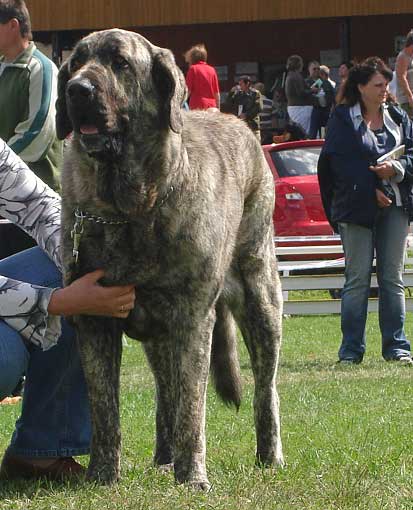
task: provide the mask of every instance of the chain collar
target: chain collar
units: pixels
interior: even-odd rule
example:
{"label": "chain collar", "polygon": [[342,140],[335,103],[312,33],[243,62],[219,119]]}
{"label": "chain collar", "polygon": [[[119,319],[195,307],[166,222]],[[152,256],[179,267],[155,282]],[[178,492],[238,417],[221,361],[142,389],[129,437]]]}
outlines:
{"label": "chain collar", "polygon": [[84,221],[86,220],[92,222],[109,225],[124,225],[130,222],[127,220],[111,220],[95,215],[82,211],[77,207],[74,213],[75,221],[71,233],[71,237],[73,241],[72,254],[76,264],[77,264],[79,256],[79,252],[80,242],[84,232]]}
{"label": "chain collar", "polygon": [[[103,225],[125,225],[129,223],[129,220],[112,220],[83,211],[78,206],[74,212],[75,220],[71,234],[73,241],[73,246],[72,253],[76,263],[78,262],[80,241],[84,232],[84,222],[85,220],[96,223],[99,223]],[[171,186],[161,201],[156,205],[155,209],[161,208],[174,190],[174,186]]]}
{"label": "chain collar", "polygon": [[98,223],[110,225],[120,225],[129,223],[129,220],[110,220],[106,218],[88,213],[89,212],[82,211],[77,207],[74,213],[76,221],[77,222],[83,223],[84,220],[89,220],[87,221]]}
{"label": "chain collar", "polygon": [[[129,223],[129,220],[112,220],[83,211],[78,207],[77,207],[74,213],[76,221],[77,222],[83,223],[83,220],[87,220],[92,222],[110,225],[121,225]],[[174,186],[170,186],[170,187],[160,202],[156,206],[154,209],[161,208],[165,203],[168,199],[171,194],[174,190]]]}

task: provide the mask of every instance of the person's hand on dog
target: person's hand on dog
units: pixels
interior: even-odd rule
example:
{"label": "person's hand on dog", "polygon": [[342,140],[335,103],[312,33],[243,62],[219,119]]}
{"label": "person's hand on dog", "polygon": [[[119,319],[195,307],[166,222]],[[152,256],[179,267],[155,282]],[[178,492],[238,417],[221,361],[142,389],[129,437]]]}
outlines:
{"label": "person's hand on dog", "polygon": [[112,286],[104,287],[97,282],[104,276],[104,271],[99,269],[83,276],[74,281],[68,286],[64,288],[58,289],[53,293],[48,306],[48,312],[53,315],[61,315],[65,316],[76,315],[90,315],[105,316],[121,318],[126,318],[134,307],[135,299],[135,289],[133,285],[117,286]]}
{"label": "person's hand on dog", "polygon": [[370,166],[369,169],[374,172],[375,172],[377,176],[381,179],[388,179],[394,176],[396,173],[392,165],[391,161],[385,161],[383,162],[378,164],[374,166]]}

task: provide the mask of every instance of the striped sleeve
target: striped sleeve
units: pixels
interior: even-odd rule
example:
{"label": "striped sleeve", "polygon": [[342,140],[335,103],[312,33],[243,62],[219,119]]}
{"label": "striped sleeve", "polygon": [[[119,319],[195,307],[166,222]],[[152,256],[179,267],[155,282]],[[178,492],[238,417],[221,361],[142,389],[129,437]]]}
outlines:
{"label": "striped sleeve", "polygon": [[60,196],[50,188],[33,173],[17,155],[13,153],[4,141],[0,137],[0,212],[1,216],[8,219],[20,227],[36,240],[39,246],[44,249],[59,268],[61,267],[60,252],[60,222],[61,200]]}
{"label": "striped sleeve", "polygon": [[[0,212],[2,216],[10,220],[23,229],[37,241],[40,247],[44,249],[60,268],[60,216],[61,202],[60,197],[37,177],[7,146],[4,141],[0,138]],[[48,304],[54,289],[34,285],[24,282],[14,280],[0,275],[0,319],[6,322],[26,339],[46,350],[56,343],[60,335],[60,317],[48,314]]]}
{"label": "striped sleeve", "polygon": [[28,118],[18,124],[15,129],[15,135],[8,140],[8,144],[12,149],[16,153],[26,162],[34,162],[40,160],[47,151],[55,138],[55,104],[57,96],[57,69],[53,62],[44,55],[38,50],[35,51],[28,67],[29,73],[29,111]]}
{"label": "striped sleeve", "polygon": [[59,316],[51,315],[48,314],[48,304],[55,289],[34,285],[8,278],[0,275],[0,319],[3,320],[26,340],[42,348],[42,350],[47,350],[56,344],[61,333],[61,320]]}

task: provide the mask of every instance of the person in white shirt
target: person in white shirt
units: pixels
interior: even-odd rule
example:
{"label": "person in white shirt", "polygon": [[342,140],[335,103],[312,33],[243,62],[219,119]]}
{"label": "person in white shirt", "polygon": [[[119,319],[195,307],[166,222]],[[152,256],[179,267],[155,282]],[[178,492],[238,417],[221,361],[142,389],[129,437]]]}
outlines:
{"label": "person in white shirt", "polygon": [[87,393],[73,331],[62,317],[79,314],[98,315],[126,318],[134,304],[135,294],[133,286],[103,287],[98,283],[104,272],[97,270],[80,278],[67,287],[62,288],[60,268],[60,197],[33,173],[0,137],[0,214],[20,227],[37,241],[38,246],[0,261],[0,400],[10,394],[22,374],[26,375],[22,411],[0,469],[0,478],[28,478],[45,476],[52,479],[61,479],[80,475],[85,469],[71,457],[88,453],[91,433]]}
{"label": "person in white shirt", "polygon": [[411,30],[406,37],[405,47],[403,49],[397,56],[395,68],[397,77],[397,98],[400,105],[408,114],[410,118],[413,118],[413,30]]}

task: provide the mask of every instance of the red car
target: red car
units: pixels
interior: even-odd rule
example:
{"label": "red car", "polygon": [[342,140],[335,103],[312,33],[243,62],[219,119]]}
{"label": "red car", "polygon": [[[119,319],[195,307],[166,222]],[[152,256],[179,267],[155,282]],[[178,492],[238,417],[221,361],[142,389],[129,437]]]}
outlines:
{"label": "red car", "polygon": [[[276,236],[320,236],[333,235],[334,233],[326,218],[322,205],[317,175],[317,163],[324,140],[305,140],[275,144],[263,146],[264,153],[268,164],[274,177],[276,196],[273,218]],[[299,242],[279,243],[279,246],[305,244]],[[311,244],[337,244],[339,241],[324,242],[314,242]],[[336,258],[336,255],[324,255],[319,258]]]}

